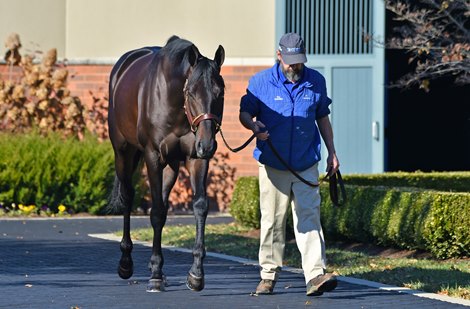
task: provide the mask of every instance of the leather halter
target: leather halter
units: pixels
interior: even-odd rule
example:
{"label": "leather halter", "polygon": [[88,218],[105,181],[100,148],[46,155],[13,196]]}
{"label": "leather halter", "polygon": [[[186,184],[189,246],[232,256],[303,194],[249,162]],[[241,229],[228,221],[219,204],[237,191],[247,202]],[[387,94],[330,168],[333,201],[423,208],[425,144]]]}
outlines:
{"label": "leather halter", "polygon": [[202,121],[206,120],[210,120],[214,121],[216,128],[216,132],[220,130],[221,120],[219,116],[209,113],[202,113],[193,118],[193,116],[191,112],[188,99],[190,95],[188,88],[187,90],[188,79],[186,79],[183,90],[184,96],[184,110],[190,125],[191,131],[195,133],[197,130],[198,126]]}

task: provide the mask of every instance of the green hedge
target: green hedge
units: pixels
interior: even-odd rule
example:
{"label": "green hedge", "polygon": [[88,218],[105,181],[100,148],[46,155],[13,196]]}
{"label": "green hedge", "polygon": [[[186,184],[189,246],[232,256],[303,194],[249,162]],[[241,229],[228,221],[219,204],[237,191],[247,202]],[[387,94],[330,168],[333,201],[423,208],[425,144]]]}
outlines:
{"label": "green hedge", "polygon": [[241,177],[236,181],[234,190],[232,195],[232,199],[230,207],[230,213],[235,220],[241,223],[245,226],[260,229],[260,217],[259,194],[258,178],[253,176],[250,177]]}
{"label": "green hedge", "polygon": [[415,172],[411,173],[403,172],[386,172],[388,173],[374,174],[358,174],[344,175],[344,181],[350,185],[369,186],[403,187],[412,187],[424,189],[432,189],[441,191],[462,192],[470,192],[470,172],[432,172],[428,173],[422,172]]}
{"label": "green hedge", "polygon": [[[260,220],[259,191],[258,178],[253,176],[248,177],[242,177],[237,180],[235,186],[230,207],[229,210],[234,219],[245,226],[260,229]],[[293,237],[293,221],[292,214],[289,210],[287,220],[287,229],[288,237]]]}
{"label": "green hedge", "polygon": [[53,211],[57,211],[58,205],[63,204],[75,212],[88,212],[94,214],[104,214],[109,192],[113,184],[114,170],[113,151],[109,142],[99,143],[93,138],[87,138],[83,141],[78,141],[74,139],[64,139],[56,135],[45,137],[34,134],[22,135],[2,134],[0,136],[0,202],[7,205],[12,203],[29,205],[33,204],[39,207],[46,205]]}
{"label": "green hedge", "polygon": [[[345,207],[335,207],[327,197],[322,200],[322,221],[325,234],[335,238],[343,238],[365,242],[372,242],[386,246],[394,246],[409,249],[420,249],[428,251],[438,258],[445,258],[470,256],[470,193],[455,193],[432,191],[407,190],[382,187],[371,187],[347,186],[349,201]],[[328,195],[327,188],[322,188],[323,197]]]}
{"label": "green hedge", "polygon": [[[470,256],[470,193],[456,193],[408,188],[353,186],[348,185],[347,189],[349,202],[343,207],[335,207],[331,203],[327,186],[321,186],[322,202],[321,210],[323,228],[326,235],[331,239],[346,239],[364,242],[371,242],[382,245],[411,249],[421,249],[430,252],[437,258],[445,258]],[[230,210],[233,217],[239,222],[247,226],[259,228],[259,191],[256,177],[242,177],[237,181],[233,196]],[[293,228],[288,225],[288,229]]]}

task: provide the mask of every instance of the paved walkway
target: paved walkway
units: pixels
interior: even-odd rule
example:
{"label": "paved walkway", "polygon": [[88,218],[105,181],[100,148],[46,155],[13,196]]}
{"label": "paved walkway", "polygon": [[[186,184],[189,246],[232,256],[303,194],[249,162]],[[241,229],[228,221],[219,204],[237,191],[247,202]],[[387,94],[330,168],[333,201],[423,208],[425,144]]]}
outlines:
{"label": "paved walkway", "polygon": [[[164,269],[170,284],[165,293],[145,293],[146,285],[149,275],[147,265],[151,252],[149,247],[135,243],[133,254],[135,269],[134,276],[129,280],[121,280],[115,272],[120,255],[119,244],[114,241],[90,236],[90,234],[104,234],[113,232],[121,229],[122,219],[116,217],[96,218],[0,220],[0,308],[130,308],[135,309],[148,308],[346,308],[463,308],[470,305],[470,301],[457,301],[461,304],[422,297],[424,293],[416,295],[410,294],[406,290],[397,291],[393,288],[350,278],[341,278],[337,289],[320,297],[306,297],[303,275],[296,272],[284,271],[273,296],[251,296],[258,281],[258,268],[249,261],[210,254],[205,258],[206,288],[201,292],[192,292],[185,287],[185,279],[193,258],[187,250],[164,249],[165,264]],[[193,217],[170,217],[167,224],[194,223]],[[132,228],[149,226],[149,218],[132,218]],[[232,219],[225,217],[210,217],[208,223],[228,222]],[[453,301],[457,299],[446,298]]]}

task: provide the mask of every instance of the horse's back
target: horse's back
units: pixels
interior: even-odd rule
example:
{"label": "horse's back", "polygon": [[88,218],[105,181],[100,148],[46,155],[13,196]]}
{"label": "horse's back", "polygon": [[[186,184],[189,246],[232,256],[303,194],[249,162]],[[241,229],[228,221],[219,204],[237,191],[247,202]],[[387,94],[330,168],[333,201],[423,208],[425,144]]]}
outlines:
{"label": "horse's back", "polygon": [[125,72],[128,67],[138,59],[144,56],[157,53],[162,47],[156,46],[152,46],[150,47],[144,47],[126,52],[126,53],[121,56],[113,67],[110,76],[110,89],[115,86],[117,81],[121,76],[123,72]]}
{"label": "horse's back", "polygon": [[119,139],[138,146],[137,133],[138,101],[139,89],[142,81],[148,74],[148,68],[154,56],[160,49],[160,47],[147,47],[130,51],[121,56],[111,71],[109,93],[109,113],[108,118],[109,120],[110,132],[116,135],[110,139]]}

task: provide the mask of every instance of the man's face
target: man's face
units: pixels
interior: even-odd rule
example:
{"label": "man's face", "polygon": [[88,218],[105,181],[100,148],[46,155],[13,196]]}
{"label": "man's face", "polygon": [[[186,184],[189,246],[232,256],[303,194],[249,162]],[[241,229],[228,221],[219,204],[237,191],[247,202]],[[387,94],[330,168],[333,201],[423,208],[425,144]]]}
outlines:
{"label": "man's face", "polygon": [[302,76],[302,72],[305,64],[301,63],[293,64],[289,65],[285,63],[284,62],[281,55],[279,51],[278,50],[277,55],[280,62],[281,68],[281,69],[283,73],[288,80],[292,82],[297,82]]}

